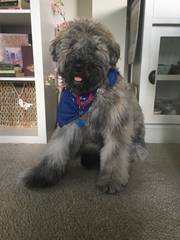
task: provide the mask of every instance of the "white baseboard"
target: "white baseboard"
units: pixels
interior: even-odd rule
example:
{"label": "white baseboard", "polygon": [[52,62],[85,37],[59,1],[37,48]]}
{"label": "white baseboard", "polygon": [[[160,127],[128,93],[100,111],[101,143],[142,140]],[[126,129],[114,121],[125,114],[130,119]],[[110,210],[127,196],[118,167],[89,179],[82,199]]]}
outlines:
{"label": "white baseboard", "polygon": [[148,143],[180,143],[180,125],[153,125],[145,124],[146,133],[145,136],[145,141]]}

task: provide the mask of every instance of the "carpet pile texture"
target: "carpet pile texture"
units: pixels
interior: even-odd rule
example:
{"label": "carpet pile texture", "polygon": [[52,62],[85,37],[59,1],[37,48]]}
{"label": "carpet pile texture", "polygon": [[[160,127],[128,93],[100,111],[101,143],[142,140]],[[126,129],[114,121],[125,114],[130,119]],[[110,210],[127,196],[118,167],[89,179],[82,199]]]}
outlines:
{"label": "carpet pile texture", "polygon": [[39,161],[41,153],[45,150],[45,145],[7,144],[0,144],[0,240],[180,240],[180,145],[176,144],[152,144],[148,145],[148,149],[149,155],[146,161],[133,163],[130,181],[125,191],[117,195],[110,195],[102,194],[95,186],[98,175],[97,171],[89,171],[82,168],[78,160],[71,161],[67,173],[59,184],[55,187],[44,190],[31,191],[16,185],[18,175],[27,168],[33,166]]}

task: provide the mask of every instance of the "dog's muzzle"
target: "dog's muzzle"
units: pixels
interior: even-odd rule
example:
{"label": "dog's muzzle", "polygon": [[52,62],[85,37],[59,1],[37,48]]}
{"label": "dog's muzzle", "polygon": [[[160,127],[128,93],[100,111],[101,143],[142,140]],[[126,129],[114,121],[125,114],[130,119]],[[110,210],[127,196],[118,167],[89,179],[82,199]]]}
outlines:
{"label": "dog's muzzle", "polygon": [[75,71],[74,77],[74,81],[75,85],[82,85],[84,80],[83,73],[83,64],[81,63],[76,63],[74,67]]}

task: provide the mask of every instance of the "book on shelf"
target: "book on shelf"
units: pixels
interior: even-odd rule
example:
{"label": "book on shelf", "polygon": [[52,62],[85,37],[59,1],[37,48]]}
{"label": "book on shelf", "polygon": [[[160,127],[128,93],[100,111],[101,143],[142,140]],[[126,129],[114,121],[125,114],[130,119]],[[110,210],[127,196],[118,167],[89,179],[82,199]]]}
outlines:
{"label": "book on shelf", "polygon": [[0,9],[17,8],[19,8],[19,4],[18,0],[12,0],[10,1],[0,1]]}
{"label": "book on shelf", "polygon": [[12,71],[6,72],[1,71],[3,72],[1,72],[0,70],[0,77],[16,77],[16,73]]}
{"label": "book on shelf", "polygon": [[15,77],[16,75],[16,74],[14,66],[15,65],[3,63],[0,63],[0,77]]}
{"label": "book on shelf", "polygon": [[32,46],[22,46],[21,49],[22,49],[22,53],[23,67],[23,71],[25,76],[34,76],[34,70],[33,55]]}
{"label": "book on shelf", "polygon": [[15,67],[11,64],[7,64],[3,62],[0,62],[0,70],[13,70],[14,68]]}
{"label": "book on shelf", "polygon": [[0,77],[24,77],[24,73],[22,72],[22,68],[21,66],[17,64],[17,65],[2,63],[0,63]]}
{"label": "book on shelf", "polygon": [[18,2],[18,0],[0,0],[0,3],[5,3]]}
{"label": "book on shelf", "polygon": [[1,0],[3,1],[0,0],[0,9],[21,9],[19,8],[24,9],[30,9],[30,0],[6,0],[8,1],[4,0],[6,1]]}
{"label": "book on shelf", "polygon": [[15,0],[14,1],[13,0],[9,1],[2,1],[4,2],[0,1],[0,6],[5,6],[18,5],[19,2]]}

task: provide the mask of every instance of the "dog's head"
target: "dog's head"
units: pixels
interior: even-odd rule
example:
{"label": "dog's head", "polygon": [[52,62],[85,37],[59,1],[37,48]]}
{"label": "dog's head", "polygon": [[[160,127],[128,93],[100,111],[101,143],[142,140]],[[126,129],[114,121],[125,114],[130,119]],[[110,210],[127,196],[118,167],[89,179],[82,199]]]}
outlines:
{"label": "dog's head", "polygon": [[85,19],[81,19],[69,23],[68,27],[64,30],[60,32],[56,39],[52,43],[50,50],[54,61],[56,61],[59,73],[63,78],[67,87],[77,94],[87,94],[98,87],[99,87],[106,83],[107,79],[107,74],[110,67],[115,66],[119,58],[120,54],[120,50],[119,46],[116,42],[111,33],[107,30],[99,23],[89,20]]}

